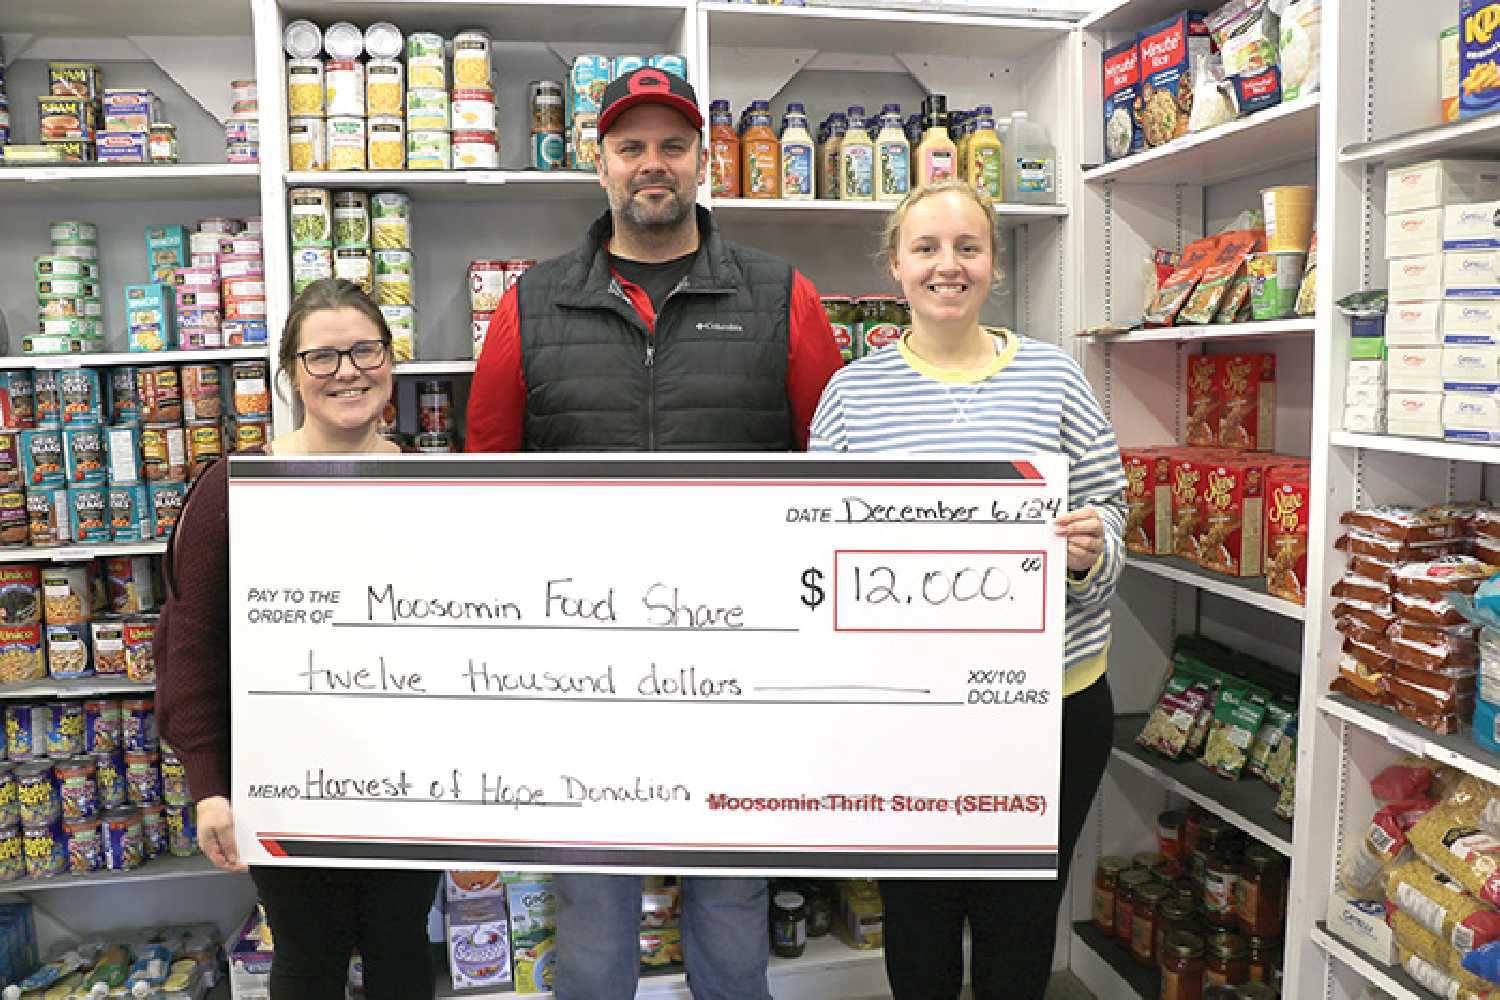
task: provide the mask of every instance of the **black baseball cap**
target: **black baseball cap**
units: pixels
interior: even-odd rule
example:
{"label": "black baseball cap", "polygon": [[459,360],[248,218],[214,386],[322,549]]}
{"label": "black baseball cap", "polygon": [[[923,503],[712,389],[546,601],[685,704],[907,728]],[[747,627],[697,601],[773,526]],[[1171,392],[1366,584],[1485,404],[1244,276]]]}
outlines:
{"label": "black baseball cap", "polygon": [[605,90],[601,102],[602,109],[598,121],[598,133],[601,138],[621,114],[634,107],[645,104],[659,104],[676,110],[686,118],[695,129],[702,129],[704,122],[694,90],[685,79],[673,73],[654,67],[642,67],[612,81]]}

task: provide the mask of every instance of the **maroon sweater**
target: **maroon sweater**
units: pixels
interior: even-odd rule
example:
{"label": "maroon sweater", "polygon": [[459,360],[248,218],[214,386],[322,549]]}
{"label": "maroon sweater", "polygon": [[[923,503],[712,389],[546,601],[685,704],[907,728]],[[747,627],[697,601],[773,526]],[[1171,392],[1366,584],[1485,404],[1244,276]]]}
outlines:
{"label": "maroon sweater", "polygon": [[157,671],[156,704],[161,735],[173,747],[184,766],[193,800],[230,794],[230,626],[228,506],[228,462],[219,460],[206,469],[194,486],[168,547],[163,568],[168,598],[153,640]]}

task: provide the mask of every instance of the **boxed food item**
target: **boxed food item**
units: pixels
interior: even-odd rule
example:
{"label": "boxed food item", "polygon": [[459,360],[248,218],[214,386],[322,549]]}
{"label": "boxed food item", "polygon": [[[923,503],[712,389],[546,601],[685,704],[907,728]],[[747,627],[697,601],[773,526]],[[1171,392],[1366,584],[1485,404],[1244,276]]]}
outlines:
{"label": "boxed food item", "polygon": [[1201,464],[1189,452],[1173,460],[1171,490],[1172,527],[1171,538],[1171,554],[1197,563],[1200,554],[1199,537],[1202,526],[1202,495],[1204,472]]}
{"label": "boxed food item", "polygon": [[1395,391],[1387,395],[1386,417],[1387,433],[1394,435],[1425,438],[1440,438],[1444,436],[1442,415],[1443,395],[1440,391],[1427,392]]}
{"label": "boxed food item", "polygon": [[473,923],[455,923],[451,912],[445,919],[445,935],[452,983],[455,990],[511,984],[512,978],[509,924],[503,916],[498,920]]}
{"label": "boxed food item", "polygon": [[160,102],[149,89],[120,89],[110,88],[103,91],[103,129],[107,132],[134,132],[147,133],[160,116]]}
{"label": "boxed food item", "polygon": [[1192,104],[1194,74],[1199,64],[1209,56],[1212,44],[1206,21],[1206,12],[1189,10],[1151,26],[1138,34],[1141,78],[1141,118],[1146,144],[1152,147],[1159,146],[1187,133]]}
{"label": "boxed food item", "polygon": [[93,141],[96,134],[93,103],[88,98],[65,96],[45,96],[37,98],[40,121],[40,136],[44,142],[52,140],[78,140]]}
{"label": "boxed food item", "polygon": [[443,874],[444,897],[449,900],[484,898],[505,898],[506,888],[503,871],[448,871]]}
{"label": "boxed food item", "polygon": [[1207,24],[1222,56],[1224,72],[1233,87],[1235,102],[1242,117],[1279,104],[1282,98],[1281,75],[1279,63],[1280,5],[1263,0],[1232,0],[1208,16]]}
{"label": "boxed food item", "polygon": [[1264,534],[1264,466],[1260,459],[1235,458],[1203,465],[1200,492],[1200,534],[1197,544],[1199,565],[1207,569],[1233,576],[1258,576],[1263,574]]}
{"label": "boxed food item", "polygon": [[1299,604],[1306,602],[1309,527],[1312,514],[1310,510],[1310,483],[1307,473],[1294,467],[1277,466],[1267,470],[1265,485],[1265,548],[1267,592]]}
{"label": "boxed food item", "polygon": [[1104,129],[1104,147],[1106,160],[1115,160],[1143,150],[1146,144],[1138,115],[1140,96],[1141,71],[1138,42],[1133,39],[1104,51],[1102,64]]}
{"label": "boxed food item", "polygon": [[1442,367],[1443,347],[1405,347],[1389,349],[1387,360],[1386,383],[1389,390],[1407,392],[1441,392],[1443,388]]}
{"label": "boxed food item", "polygon": [[1500,343],[1500,300],[1482,299],[1467,299],[1455,301],[1445,301],[1442,305],[1441,329],[1444,343],[1465,344],[1491,344]]}
{"label": "boxed food item", "polygon": [[1454,251],[1500,249],[1500,201],[1486,201],[1452,205],[1440,210],[1443,214],[1443,250]]}
{"label": "boxed food item", "polygon": [[1217,445],[1224,401],[1223,390],[1223,358],[1219,356],[1190,355],[1187,364],[1187,404],[1185,443],[1195,447],[1212,447]]}
{"label": "boxed food item", "polygon": [[1408,212],[1394,213],[1387,217],[1385,244],[1385,254],[1388,259],[1393,259],[1437,253],[1445,249],[1446,234],[1444,209],[1435,207]]}
{"label": "boxed food item", "polygon": [[125,286],[128,351],[157,351],[170,349],[176,346],[175,311],[172,286],[162,283]]}
{"label": "boxed food item", "polygon": [[1388,290],[1391,301],[1427,300],[1444,298],[1444,262],[1442,253],[1431,253],[1425,255],[1394,259],[1388,264]]}
{"label": "boxed food item", "polygon": [[1484,201],[1500,198],[1500,164],[1487,160],[1439,159],[1388,170],[1385,209],[1388,214],[1462,203]]}
{"label": "boxed food item", "polygon": [[675,926],[640,930],[638,936],[641,966],[645,968],[659,968],[684,962],[684,956],[681,929]]}
{"label": "boxed food item", "polygon": [[1146,555],[1171,554],[1172,502],[1171,498],[1173,454],[1171,449],[1122,449],[1122,457],[1126,478],[1127,515],[1124,537],[1127,550]]}
{"label": "boxed food item", "polygon": [[148,150],[148,132],[105,132],[99,134],[96,144],[96,157],[99,162],[134,163],[149,163]]}
{"label": "boxed food item", "polygon": [[1489,442],[1500,442],[1500,394],[1493,392],[1448,392],[1444,394],[1442,408],[1442,420],[1445,439],[1460,441]]}
{"label": "boxed food item", "polygon": [[1386,908],[1383,902],[1373,899],[1362,899],[1353,897],[1340,887],[1330,895],[1326,919],[1330,932],[1380,964],[1393,965],[1396,959],[1396,943],[1394,935],[1386,919]]}
{"label": "boxed food item", "polygon": [[1500,108],[1500,40],[1496,30],[1500,25],[1500,4],[1490,0],[1460,0],[1459,19],[1459,72],[1460,76],[1459,115],[1462,120]]}
{"label": "boxed food item", "polygon": [[1443,283],[1445,295],[1450,298],[1491,298],[1500,297],[1500,250],[1466,250],[1444,252]]}
{"label": "boxed food item", "polygon": [[152,280],[158,282],[171,282],[177,270],[188,266],[189,257],[187,236],[183,226],[178,225],[148,226],[144,232],[148,251],[148,266],[152,273]]}
{"label": "boxed food item", "polygon": [[1384,403],[1379,404],[1365,403],[1345,404],[1342,429],[1351,433],[1381,434],[1386,432],[1386,411]]}
{"label": "boxed food item", "polygon": [[1218,443],[1221,447],[1247,451],[1270,451],[1274,449],[1275,431],[1276,378],[1276,358],[1273,353],[1222,356],[1223,409],[1218,430]]}
{"label": "boxed food item", "polygon": [[1459,52],[1459,30],[1457,24],[1444,29],[1439,36],[1439,69],[1440,81],[1441,121],[1447,123],[1459,120],[1459,98],[1461,74]]}
{"label": "boxed food item", "polygon": [[556,900],[551,884],[546,882],[521,882],[507,885],[507,903],[510,919],[510,932],[515,986],[518,993],[551,992],[555,966]]}
{"label": "boxed food item", "polygon": [[1444,327],[1443,321],[1445,302],[1438,300],[1418,300],[1390,304],[1386,315],[1385,344],[1392,346],[1437,346],[1442,344]]}
{"label": "boxed food item", "polygon": [[1442,350],[1442,373],[1444,390],[1450,392],[1489,392],[1500,388],[1500,346],[1481,344],[1445,344]]}

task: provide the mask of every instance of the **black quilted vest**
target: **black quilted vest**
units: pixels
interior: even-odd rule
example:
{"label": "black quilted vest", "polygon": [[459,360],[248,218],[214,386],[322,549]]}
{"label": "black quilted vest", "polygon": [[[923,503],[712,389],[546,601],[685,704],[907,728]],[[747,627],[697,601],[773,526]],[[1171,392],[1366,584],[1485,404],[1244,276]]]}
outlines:
{"label": "black quilted vest", "polygon": [[531,451],[708,451],[791,450],[794,438],[786,392],[792,267],[781,259],[724,241],[709,211],[696,209],[702,244],[690,273],[660,306],[654,337],[629,302],[609,267],[606,243],[613,230],[609,213],[595,223],[581,248],[531,268],[518,283],[518,302],[523,371],[527,388],[524,448]]}

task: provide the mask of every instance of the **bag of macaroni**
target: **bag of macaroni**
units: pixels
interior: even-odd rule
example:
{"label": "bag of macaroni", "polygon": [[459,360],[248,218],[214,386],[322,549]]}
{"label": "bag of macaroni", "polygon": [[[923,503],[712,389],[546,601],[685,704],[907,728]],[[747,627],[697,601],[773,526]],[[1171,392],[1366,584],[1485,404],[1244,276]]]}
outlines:
{"label": "bag of macaroni", "polygon": [[1466,119],[1500,108],[1500,3],[1492,0],[1460,0],[1460,88],[1459,103],[1460,119]]}

